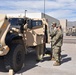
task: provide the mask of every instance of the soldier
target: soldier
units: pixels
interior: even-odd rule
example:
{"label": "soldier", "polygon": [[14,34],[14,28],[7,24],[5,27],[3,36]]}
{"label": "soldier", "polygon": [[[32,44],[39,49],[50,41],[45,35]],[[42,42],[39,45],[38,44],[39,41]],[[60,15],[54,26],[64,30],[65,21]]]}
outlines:
{"label": "soldier", "polygon": [[63,41],[63,34],[61,26],[58,26],[57,29],[57,33],[54,40],[53,44],[54,48],[54,57],[56,61],[53,65],[55,66],[59,66],[61,64],[60,60],[61,56],[61,48]]}
{"label": "soldier", "polygon": [[51,43],[52,55],[52,59],[50,60],[55,60],[54,57],[54,52],[53,49],[54,51],[54,46],[52,45],[57,32],[56,25],[56,23],[54,21],[52,24],[51,37]]}

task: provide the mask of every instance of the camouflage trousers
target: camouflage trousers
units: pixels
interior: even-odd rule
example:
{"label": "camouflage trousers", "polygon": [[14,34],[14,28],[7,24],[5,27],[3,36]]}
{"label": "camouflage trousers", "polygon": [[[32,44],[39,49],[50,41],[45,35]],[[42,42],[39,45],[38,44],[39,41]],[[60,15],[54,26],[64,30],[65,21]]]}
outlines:
{"label": "camouflage trousers", "polygon": [[54,47],[51,42],[51,48],[52,56],[51,54],[52,58],[54,58]]}
{"label": "camouflage trousers", "polygon": [[60,62],[61,58],[61,46],[55,46],[53,49],[53,55],[56,61],[59,62]]}

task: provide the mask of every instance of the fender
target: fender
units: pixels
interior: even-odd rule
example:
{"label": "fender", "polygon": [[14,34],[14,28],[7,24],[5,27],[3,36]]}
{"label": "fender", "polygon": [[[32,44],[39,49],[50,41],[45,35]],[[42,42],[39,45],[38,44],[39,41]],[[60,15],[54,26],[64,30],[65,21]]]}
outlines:
{"label": "fender", "polygon": [[5,41],[7,45],[10,45],[13,40],[18,39],[22,39],[22,36],[20,36],[16,34],[12,34],[14,33],[10,34],[7,34]]}

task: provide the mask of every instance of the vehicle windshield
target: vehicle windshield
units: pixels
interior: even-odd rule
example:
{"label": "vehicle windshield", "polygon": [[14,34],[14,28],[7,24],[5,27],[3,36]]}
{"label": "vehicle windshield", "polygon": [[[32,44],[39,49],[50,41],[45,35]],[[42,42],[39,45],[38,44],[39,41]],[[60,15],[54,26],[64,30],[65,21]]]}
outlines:
{"label": "vehicle windshield", "polygon": [[25,24],[24,23],[24,19],[22,18],[10,18],[9,20],[10,24],[16,26]]}

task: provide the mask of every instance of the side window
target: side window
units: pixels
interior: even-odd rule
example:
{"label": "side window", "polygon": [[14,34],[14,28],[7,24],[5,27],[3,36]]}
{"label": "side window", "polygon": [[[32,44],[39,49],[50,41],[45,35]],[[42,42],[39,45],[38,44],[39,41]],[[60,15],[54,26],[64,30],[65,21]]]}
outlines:
{"label": "side window", "polygon": [[32,27],[41,26],[42,25],[42,21],[40,20],[29,20],[27,21],[28,25],[28,29],[29,27],[31,30]]}
{"label": "side window", "polygon": [[37,25],[37,22],[36,21],[32,21],[32,25],[33,27]]}
{"label": "side window", "polygon": [[16,26],[25,24],[24,23],[24,19],[20,18],[10,18],[9,20],[10,24]]}
{"label": "side window", "polygon": [[39,26],[42,25],[42,21],[38,21],[38,24]]}
{"label": "side window", "polygon": [[32,20],[32,27],[41,26],[42,25],[42,21],[40,20]]}

